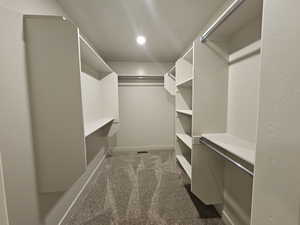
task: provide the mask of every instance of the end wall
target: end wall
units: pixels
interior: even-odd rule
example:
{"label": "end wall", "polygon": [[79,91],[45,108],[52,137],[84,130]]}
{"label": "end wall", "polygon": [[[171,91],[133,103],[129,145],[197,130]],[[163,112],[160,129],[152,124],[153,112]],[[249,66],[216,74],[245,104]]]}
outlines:
{"label": "end wall", "polygon": [[[119,83],[120,118],[120,130],[116,138],[116,147],[114,151],[150,150],[173,149],[174,145],[174,132],[175,100],[164,88],[163,84],[136,83],[133,85]],[[172,65],[172,63],[131,62],[109,62],[110,66],[120,75],[136,76],[147,75],[163,76]]]}

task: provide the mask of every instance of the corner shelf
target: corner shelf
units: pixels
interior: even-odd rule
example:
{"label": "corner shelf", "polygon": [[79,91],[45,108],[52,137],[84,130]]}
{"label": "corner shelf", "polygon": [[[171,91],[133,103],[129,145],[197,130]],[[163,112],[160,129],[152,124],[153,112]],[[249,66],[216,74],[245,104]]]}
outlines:
{"label": "corner shelf", "polygon": [[110,123],[115,119],[113,118],[103,118],[101,119],[100,119],[92,123],[87,124],[85,128],[85,137],[89,136],[90,135],[96,131],[100,129]]}
{"label": "corner shelf", "polygon": [[255,159],[256,147],[255,143],[252,143],[232,135],[227,133],[214,133],[212,134],[203,134],[202,137],[203,138],[222,148],[230,153],[247,162],[254,166],[255,163]]}
{"label": "corner shelf", "polygon": [[180,113],[185,115],[192,116],[192,110],[176,110],[177,113]]}
{"label": "corner shelf", "polygon": [[178,133],[175,135],[188,147],[192,150],[192,137],[186,134]]}
{"label": "corner shelf", "polygon": [[191,174],[192,170],[191,172],[192,169],[190,163],[186,160],[184,156],[181,155],[177,155],[176,158],[179,162],[181,166],[184,170],[186,174],[187,174],[190,179],[191,179]]}
{"label": "corner shelf", "polygon": [[193,79],[193,77],[191,77],[187,79],[175,85],[178,87],[192,87]]}

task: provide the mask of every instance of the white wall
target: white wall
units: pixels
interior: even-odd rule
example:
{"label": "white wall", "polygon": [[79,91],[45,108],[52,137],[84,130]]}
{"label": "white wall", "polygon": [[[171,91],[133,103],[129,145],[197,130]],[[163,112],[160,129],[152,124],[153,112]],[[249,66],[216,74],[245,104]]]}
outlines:
{"label": "white wall", "polygon": [[[120,130],[116,138],[116,146],[115,150],[144,150],[173,148],[174,144],[174,116],[175,112],[174,103],[175,99],[165,90],[163,84],[154,84],[149,86],[149,83],[144,85],[139,84],[131,85],[123,85],[119,82],[120,117]],[[160,64],[156,63],[115,62],[111,62],[110,65],[117,73],[121,74],[132,75],[130,76],[141,75],[138,71],[143,71],[143,74],[148,75],[158,75],[162,76],[172,64],[170,63],[164,63]]]}
{"label": "white wall", "polygon": [[10,225],[16,225],[25,224],[38,225],[38,208],[36,194],[36,188],[35,173],[32,140],[29,103],[28,102],[28,94],[23,37],[23,22],[22,14],[51,14],[62,15],[63,12],[59,5],[53,0],[0,0],[0,27],[1,31],[0,44],[0,100],[1,104],[0,115],[0,139],[4,170],[7,195],[8,213]]}
{"label": "white wall", "polygon": [[299,160],[300,156],[300,139],[299,124],[300,106],[299,108],[300,90],[299,86],[300,80],[300,69],[299,65],[300,51],[299,39],[300,33],[300,28],[299,23],[294,23],[290,21],[299,21],[300,17],[299,13],[300,1],[290,0],[275,0],[271,1],[264,1],[264,7],[262,49],[261,74],[258,136],[255,169],[253,201],[252,225],[300,225],[300,175],[299,177],[300,166]]}

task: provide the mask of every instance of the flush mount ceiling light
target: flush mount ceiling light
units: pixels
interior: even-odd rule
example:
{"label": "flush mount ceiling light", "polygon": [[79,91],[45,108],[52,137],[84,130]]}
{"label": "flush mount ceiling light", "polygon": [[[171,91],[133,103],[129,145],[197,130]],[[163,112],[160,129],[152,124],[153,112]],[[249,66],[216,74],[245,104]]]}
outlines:
{"label": "flush mount ceiling light", "polygon": [[143,36],[137,36],[136,40],[139,45],[145,45],[146,41],[146,38]]}

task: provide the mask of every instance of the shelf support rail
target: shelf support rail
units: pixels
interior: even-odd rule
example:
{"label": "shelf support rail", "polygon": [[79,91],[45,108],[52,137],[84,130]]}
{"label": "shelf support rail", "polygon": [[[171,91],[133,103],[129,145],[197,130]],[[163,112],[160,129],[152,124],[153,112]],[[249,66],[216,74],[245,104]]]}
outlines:
{"label": "shelf support rail", "polygon": [[221,152],[215,147],[208,142],[210,141],[207,141],[203,138],[201,138],[199,139],[200,143],[201,143],[205,145],[211,149],[213,151],[221,156],[228,161],[242,170],[251,176],[254,176],[254,172],[253,172],[244,166],[234,160],[225,154]]}
{"label": "shelf support rail", "polygon": [[215,21],[215,22],[211,24],[207,30],[202,34],[200,38],[201,42],[205,42],[210,35],[217,30],[218,27],[234,12],[247,0],[234,0],[222,13]]}

